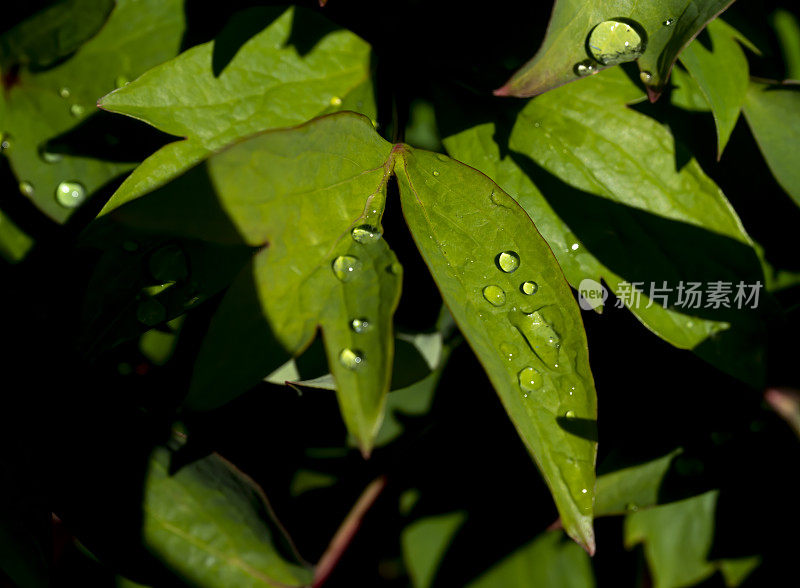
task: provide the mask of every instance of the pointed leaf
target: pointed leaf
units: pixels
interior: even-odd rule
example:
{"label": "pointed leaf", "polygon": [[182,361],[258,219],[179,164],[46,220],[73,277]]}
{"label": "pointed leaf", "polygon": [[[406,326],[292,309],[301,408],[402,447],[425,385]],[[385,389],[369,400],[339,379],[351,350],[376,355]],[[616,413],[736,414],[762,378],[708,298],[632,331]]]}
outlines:
{"label": "pointed leaf", "polygon": [[594,486],[596,400],[583,327],[574,298],[551,251],[523,210],[486,176],[447,157],[405,147],[398,152],[396,170],[400,184],[402,209],[415,241],[459,327],[483,365],[509,415],[549,485],[567,531],[589,551],[593,553],[592,509]]}
{"label": "pointed leaf", "polygon": [[[681,51],[709,22],[727,8],[734,0],[673,0],[633,2],[629,0],[556,0],[553,12],[543,44],[533,59],[523,66],[496,94],[525,97],[537,95],[609,66],[596,59],[602,56],[616,56],[616,60],[632,61],[638,57],[631,49],[640,40],[643,51],[638,58],[638,64],[652,100],[656,99],[665,86],[674,63]],[[622,27],[601,35],[597,25],[613,20],[622,23]],[[621,31],[626,25],[632,28],[635,34]]]}
{"label": "pointed leaf", "polygon": [[427,517],[416,520],[402,530],[400,538],[403,554],[403,559],[409,574],[413,588],[428,588],[433,585],[434,580],[442,559],[453,538],[466,519],[466,513],[462,512],[451,513]]}
{"label": "pointed leaf", "polygon": [[621,469],[597,477],[595,512],[595,517],[627,513],[628,511],[644,509],[658,504],[658,494],[663,480],[673,460],[682,451],[679,448],[660,458],[634,466]]}
{"label": "pointed leaf", "polygon": [[27,253],[33,245],[33,240],[19,228],[0,210],[0,256],[11,263],[15,263],[21,260]]}

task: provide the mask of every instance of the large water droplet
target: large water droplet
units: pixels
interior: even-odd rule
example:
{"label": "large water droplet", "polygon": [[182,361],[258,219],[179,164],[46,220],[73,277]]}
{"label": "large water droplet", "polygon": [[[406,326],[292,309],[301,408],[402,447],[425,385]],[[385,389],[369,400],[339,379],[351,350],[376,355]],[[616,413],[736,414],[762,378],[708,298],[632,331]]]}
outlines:
{"label": "large water droplet", "polygon": [[81,205],[86,198],[86,191],[83,185],[78,182],[65,182],[60,183],[56,189],[56,199],[59,204],[67,208],[75,208]]}
{"label": "large water droplet", "polygon": [[363,352],[345,347],[339,354],[339,360],[342,366],[350,370],[356,370],[363,366],[365,360]]}
{"label": "large water droplet", "polygon": [[520,257],[515,251],[504,251],[497,255],[495,261],[497,265],[503,272],[512,273],[517,270],[520,264]]}
{"label": "large water droplet", "polygon": [[393,263],[389,265],[387,269],[388,269],[389,273],[393,274],[394,275],[398,275],[398,276],[402,274],[403,269],[402,265],[398,262],[393,262]]}
{"label": "large water droplet", "polygon": [[163,322],[166,318],[166,309],[159,301],[151,298],[147,298],[140,303],[137,308],[137,319],[144,324],[148,326],[153,326]]}
{"label": "large water droplet", "polygon": [[27,181],[21,181],[19,184],[20,193],[27,197],[33,197],[35,193],[34,187],[32,183]]}
{"label": "large water droplet", "polygon": [[535,281],[526,281],[521,284],[520,289],[523,294],[527,295],[531,295],[535,294],[538,290],[539,286]]}
{"label": "large water droplet", "polygon": [[488,285],[483,290],[483,295],[486,300],[494,306],[499,307],[505,304],[506,298],[506,294],[499,286],[493,285]]}
{"label": "large water droplet", "polygon": [[540,373],[532,367],[527,367],[519,372],[518,377],[519,384],[523,392],[530,393],[534,392],[542,387],[542,378]]}
{"label": "large water droplet", "polygon": [[630,21],[624,22],[617,20],[608,20],[600,23],[592,29],[587,41],[588,48],[592,56],[601,64],[611,66],[636,60],[644,52],[646,45],[646,36],[643,30]]}
{"label": "large water droplet", "polygon": [[[583,61],[576,64],[573,69],[574,73],[580,77],[585,77],[599,72],[594,61],[588,59]],[[538,128],[539,123],[535,124]]]}
{"label": "large water droplet", "polygon": [[567,410],[564,416],[569,419],[574,418],[575,418],[576,415],[574,411],[572,410]]}
{"label": "large water droplet", "polygon": [[347,255],[335,257],[332,263],[332,269],[335,276],[340,280],[344,282],[348,282],[357,274],[361,267],[361,263],[359,259],[353,256]]}
{"label": "large water droplet", "polygon": [[148,268],[151,275],[158,283],[170,282],[175,282],[186,279],[189,275],[189,271],[186,256],[182,249],[176,245],[170,244],[157,249],[150,257],[148,264]]}
{"label": "large water droplet", "polygon": [[376,242],[381,238],[381,230],[374,226],[365,224],[352,228],[351,235],[354,241],[363,244],[368,244]]}
{"label": "large water droplet", "polygon": [[355,333],[360,334],[366,332],[371,328],[371,324],[367,318],[356,318],[351,320],[350,325],[351,328]]}

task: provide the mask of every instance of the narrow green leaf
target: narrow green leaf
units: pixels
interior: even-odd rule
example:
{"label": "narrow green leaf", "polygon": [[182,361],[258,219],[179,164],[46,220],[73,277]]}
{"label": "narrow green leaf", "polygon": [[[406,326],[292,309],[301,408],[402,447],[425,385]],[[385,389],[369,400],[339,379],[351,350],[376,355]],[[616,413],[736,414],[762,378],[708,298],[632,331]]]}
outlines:
{"label": "narrow green leaf", "polygon": [[[523,66],[496,94],[525,97],[537,95],[620,62],[637,60],[651,100],[657,99],[666,84],[675,60],[688,43],[714,18],[726,9],[734,0],[670,0],[638,2],[627,0],[556,0],[553,12],[543,44],[533,59]],[[622,23],[617,27],[612,27],[612,21]]]}
{"label": "narrow green leaf", "polygon": [[786,79],[800,80],[800,22],[797,17],[787,10],[780,9],[771,15],[772,24],[778,38],[786,67]]}
{"label": "narrow green leaf", "polygon": [[[711,107],[717,130],[718,159],[720,158],[739,117],[749,85],[749,69],[747,59],[737,40],[741,35],[732,27],[718,18],[707,26],[707,38],[704,33],[684,50],[680,57],[681,61],[694,79]],[[711,46],[706,48],[706,38]]]}
{"label": "narrow green leaf", "polygon": [[[348,30],[335,28],[322,17],[303,8],[253,8],[239,14],[215,40],[192,48],[172,60],[152,69],[138,79],[102,98],[99,103],[101,108],[142,120],[166,132],[186,139],[165,146],[150,157],[126,180],[104,209],[105,213],[165,183],[195,165],[214,151],[256,132],[299,124],[319,115],[341,109],[357,110],[373,117],[375,110],[370,79],[370,46]],[[221,56],[230,42],[227,38],[252,28],[252,22],[263,22],[265,28],[246,42],[226,64]],[[301,44],[309,46],[308,52]]]}
{"label": "narrow green leaf", "polygon": [[[604,282],[649,329],[675,346],[694,350],[710,363],[757,386],[763,377],[763,332],[756,310],[735,301],[740,281],[747,296],[764,281],[756,250],[729,202],[693,158],[680,149],[668,128],[625,105],[644,97],[620,69],[609,70],[581,84],[572,84],[533,99],[519,112],[511,129],[487,122],[444,139],[449,154],[481,170],[510,192],[535,222],[555,254],[570,283],[577,289],[585,278]],[[730,284],[729,307],[712,308],[705,296],[696,308],[679,299],[679,287],[697,283],[702,292],[718,281]],[[666,284],[667,304],[651,295]],[[634,282],[642,297],[630,296]],[[759,308],[767,303],[759,289]]]}
{"label": "narrow green leaf", "polygon": [[790,84],[782,86],[756,82],[751,82],[744,107],[745,117],[764,157],[775,178],[787,193],[800,205],[800,168],[797,164],[797,158],[793,146],[800,144],[800,85]]}
{"label": "narrow green leaf", "polygon": [[183,467],[175,473],[170,473],[170,451],[159,447],[153,454],[145,484],[143,536],[146,545],[151,552],[193,585],[211,588],[285,586],[307,586],[313,574],[304,566],[285,560],[274,543],[281,540],[276,531],[277,527],[263,492],[253,481],[215,454]]}
{"label": "narrow green leaf", "polygon": [[[133,163],[107,155],[115,149],[108,143],[97,153],[83,153],[87,143],[80,133],[88,133],[97,98],[178,53],[184,26],[183,2],[179,0],[119,0],[102,28],[68,59],[44,71],[20,70],[18,78],[0,94],[0,134],[8,138],[9,148],[3,150],[19,183],[21,193],[32,200],[37,207],[56,221],[64,222],[84,200],[118,176],[133,168]],[[57,199],[57,188],[63,181],[81,186],[71,201]],[[82,19],[71,18],[58,26],[73,26]],[[55,148],[48,143],[55,139],[65,143]],[[51,32],[47,26],[38,32],[46,36]],[[78,134],[67,141],[68,133]]]}
{"label": "narrow green leaf", "polygon": [[410,577],[413,588],[428,588],[432,585],[442,559],[454,536],[466,519],[466,512],[454,512],[446,514],[422,518],[413,522],[403,529],[400,536],[403,558]]}
{"label": "narrow green leaf", "polygon": [[618,514],[624,514],[632,510],[638,510],[658,505],[658,494],[663,480],[674,458],[682,452],[679,448],[662,457],[636,466],[622,469],[598,476],[596,488],[595,517]]}
{"label": "narrow green leaf", "polygon": [[594,588],[595,584],[589,557],[573,543],[564,541],[563,534],[559,531],[551,531],[540,536],[530,543],[522,547],[505,559],[497,564],[479,578],[466,586],[470,588],[529,588],[533,587],[562,588]]}
{"label": "narrow green leaf", "polygon": [[594,490],[596,399],[582,322],[572,294],[550,249],[519,205],[483,174],[444,156],[405,147],[398,151],[396,169],[400,185],[402,209],[416,243],[456,321],[487,372],[508,413],[548,483],[568,533],[590,552],[594,552],[592,509]]}

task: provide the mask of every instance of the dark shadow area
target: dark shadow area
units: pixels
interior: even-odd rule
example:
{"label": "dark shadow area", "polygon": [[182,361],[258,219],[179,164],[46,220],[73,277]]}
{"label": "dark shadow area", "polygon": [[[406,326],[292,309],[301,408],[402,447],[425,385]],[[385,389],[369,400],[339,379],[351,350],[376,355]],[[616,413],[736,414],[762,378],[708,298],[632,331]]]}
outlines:
{"label": "dark shadow area", "polygon": [[218,77],[245,43],[272,23],[283,13],[285,9],[270,7],[258,7],[245,10],[234,14],[223,28],[214,37],[214,41],[212,61],[212,68],[214,77]]}
{"label": "dark shadow area", "polygon": [[570,417],[565,417],[561,416],[556,418],[558,425],[564,430],[571,434],[590,441],[597,442],[598,440],[597,421],[593,419],[589,419]]}

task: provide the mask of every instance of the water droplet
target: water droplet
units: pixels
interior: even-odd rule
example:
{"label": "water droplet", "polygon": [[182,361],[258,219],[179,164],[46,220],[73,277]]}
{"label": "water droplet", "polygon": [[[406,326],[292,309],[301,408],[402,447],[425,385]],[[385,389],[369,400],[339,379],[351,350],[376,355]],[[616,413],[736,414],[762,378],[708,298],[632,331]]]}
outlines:
{"label": "water droplet", "polygon": [[520,288],[521,292],[527,295],[531,295],[535,294],[538,290],[538,284],[534,281],[526,281],[521,284]]}
{"label": "water droplet", "polygon": [[71,95],[71,91],[68,87],[64,86],[64,87],[59,88],[58,93],[60,97],[66,99],[70,97]]}
{"label": "water droplet", "polygon": [[371,328],[371,324],[367,318],[356,318],[351,320],[350,325],[351,329],[356,333],[360,334],[366,332]]}
{"label": "water droplet", "polygon": [[115,82],[114,83],[116,88],[120,88],[129,84],[130,80],[124,75],[120,75],[115,78]]}
{"label": "water droplet", "polygon": [[343,255],[335,258],[332,263],[332,269],[335,276],[340,280],[344,282],[350,281],[361,268],[361,263],[358,258],[348,255]]}
{"label": "water droplet", "polygon": [[646,45],[646,36],[643,30],[631,21],[625,22],[617,20],[608,20],[600,23],[592,29],[587,41],[588,48],[593,57],[601,64],[611,66],[636,60],[644,52]]}
{"label": "water droplet", "polygon": [[33,184],[27,181],[23,181],[19,183],[19,189],[22,194],[27,197],[31,197],[34,196],[35,190]]}
{"label": "water droplet", "polygon": [[586,494],[588,493],[588,489],[584,488],[581,491],[582,494]]}
{"label": "water droplet", "polygon": [[580,77],[585,77],[589,75],[592,75],[598,72],[595,63],[591,60],[588,59],[583,61],[576,64],[573,69],[574,73]]}
{"label": "water droplet", "polygon": [[576,416],[574,411],[573,410],[569,410],[565,412],[565,417],[570,419],[575,417]]}
{"label": "water droplet", "polygon": [[526,367],[518,373],[518,380],[520,387],[524,392],[531,393],[541,388],[543,382],[541,375],[537,370],[532,367]]}
{"label": "water droplet", "polygon": [[638,511],[639,509],[638,505],[636,503],[630,502],[632,503],[627,503],[625,507],[627,511],[634,512]]}
{"label": "water droplet", "polygon": [[332,96],[330,99],[330,104],[333,106],[341,106],[342,102],[341,98],[337,96]]}
{"label": "water droplet", "polygon": [[500,344],[499,349],[502,356],[509,361],[512,361],[517,355],[517,349],[509,343],[505,342]]}
{"label": "water droplet", "polygon": [[433,170],[432,175],[435,176],[440,176],[439,171],[435,170]]}
{"label": "water droplet", "polygon": [[488,285],[483,290],[483,295],[486,300],[494,306],[499,307],[505,304],[506,298],[506,294],[499,286],[493,285]]}
{"label": "water droplet", "polygon": [[75,182],[61,182],[56,189],[56,199],[59,204],[67,208],[75,208],[81,205],[86,198],[86,191],[82,184]]}
{"label": "water droplet", "polygon": [[580,246],[579,243],[575,242],[570,245],[570,250],[572,251],[576,251],[578,250]]}
{"label": "water droplet", "polygon": [[371,225],[365,224],[352,228],[351,235],[354,241],[363,244],[368,244],[376,242],[380,239],[382,235],[380,229]]}
{"label": "water droplet", "polygon": [[669,18],[664,21],[663,22],[663,26],[669,27],[670,26],[675,23],[675,19]]}
{"label": "water droplet", "polygon": [[82,116],[85,112],[85,107],[79,104],[74,104],[70,106],[70,113],[72,116],[77,118]]}
{"label": "water droplet", "polygon": [[515,251],[504,251],[497,255],[495,261],[500,270],[506,273],[512,273],[517,270],[520,264],[520,257]]}
{"label": "water droplet", "polygon": [[166,318],[166,309],[159,301],[151,298],[147,298],[140,303],[137,308],[137,319],[142,323],[148,326],[153,326],[163,322]]}
{"label": "water droplet", "polygon": [[648,84],[651,82],[653,77],[651,73],[647,71],[641,71],[640,74],[640,78],[643,83]]}
{"label": "water droplet", "polygon": [[0,152],[6,152],[10,150],[13,144],[13,141],[11,135],[4,133],[0,133]]}
{"label": "water droplet", "polygon": [[42,145],[38,150],[40,157],[44,162],[49,163],[55,163],[61,161],[63,158],[63,153],[51,152],[47,150],[46,146]]}
{"label": "water droplet", "polygon": [[363,352],[345,347],[339,354],[339,360],[342,365],[349,370],[357,370],[363,365],[365,360]]}
{"label": "water droplet", "polygon": [[174,244],[170,244],[157,249],[150,257],[148,261],[148,268],[150,273],[154,280],[160,283],[181,281],[187,278],[189,274],[189,270],[186,256],[181,248]]}
{"label": "water droplet", "polygon": [[398,262],[394,262],[388,267],[388,271],[394,275],[401,275],[403,270],[403,269],[402,265]]}

